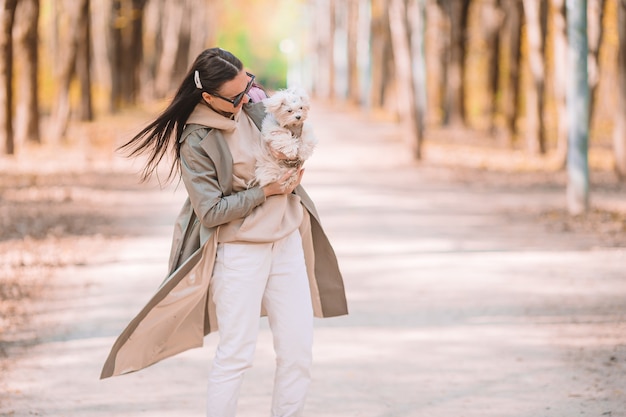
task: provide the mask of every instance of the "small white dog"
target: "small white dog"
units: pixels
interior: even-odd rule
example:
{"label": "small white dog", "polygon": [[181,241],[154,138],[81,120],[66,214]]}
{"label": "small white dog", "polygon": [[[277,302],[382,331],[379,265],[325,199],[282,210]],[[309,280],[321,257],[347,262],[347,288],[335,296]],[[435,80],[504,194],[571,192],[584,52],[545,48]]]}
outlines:
{"label": "small white dog", "polygon": [[[262,123],[261,135],[262,141],[257,157],[255,172],[255,183],[263,186],[276,181],[282,177],[289,169],[299,169],[312,154],[317,141],[308,123],[305,123],[310,106],[309,98],[305,91],[299,88],[290,88],[277,92],[263,101],[267,114]],[[288,188],[298,178],[295,174],[283,185]]]}

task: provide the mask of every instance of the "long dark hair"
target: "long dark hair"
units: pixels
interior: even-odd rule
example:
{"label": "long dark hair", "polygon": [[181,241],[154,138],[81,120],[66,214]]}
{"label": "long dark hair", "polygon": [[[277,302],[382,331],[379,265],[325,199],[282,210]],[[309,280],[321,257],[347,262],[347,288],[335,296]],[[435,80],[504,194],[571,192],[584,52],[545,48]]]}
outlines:
{"label": "long dark hair", "polygon": [[[127,156],[131,157],[148,152],[148,160],[142,172],[142,181],[148,180],[171,147],[176,152],[167,180],[172,179],[176,173],[180,171],[180,140],[187,120],[196,106],[202,99],[202,91],[211,94],[216,93],[224,83],[235,78],[243,68],[242,62],[231,53],[219,48],[210,48],[200,53],[185,76],[172,101],[164,111],[151,123],[126,143],[118,148],[119,150],[130,151]],[[201,87],[197,85],[194,79],[197,70]]]}

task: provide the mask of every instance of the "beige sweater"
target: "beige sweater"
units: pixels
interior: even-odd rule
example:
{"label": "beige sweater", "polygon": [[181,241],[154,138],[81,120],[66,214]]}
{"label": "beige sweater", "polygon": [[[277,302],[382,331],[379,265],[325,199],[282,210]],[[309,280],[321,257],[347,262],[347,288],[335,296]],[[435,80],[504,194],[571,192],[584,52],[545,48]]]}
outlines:
{"label": "beige sweater", "polygon": [[[300,197],[294,194],[278,195],[268,197],[265,202],[255,208],[247,217],[234,220],[221,226],[218,233],[218,242],[241,243],[263,243],[274,242],[285,237],[300,227],[303,220],[303,207],[300,202]],[[228,145],[233,158],[233,193],[245,190],[254,178],[256,150],[261,142],[261,134],[259,130],[245,112],[238,112],[230,119],[217,113],[205,105],[199,104],[186,123],[195,123],[221,130]]]}

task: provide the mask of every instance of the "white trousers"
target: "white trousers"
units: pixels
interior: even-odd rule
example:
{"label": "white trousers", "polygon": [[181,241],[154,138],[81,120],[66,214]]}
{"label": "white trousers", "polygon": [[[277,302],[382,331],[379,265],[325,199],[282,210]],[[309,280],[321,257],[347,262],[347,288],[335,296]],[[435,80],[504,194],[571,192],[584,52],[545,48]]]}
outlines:
{"label": "white trousers", "polygon": [[213,297],[216,305],[216,317],[219,328],[219,342],[209,377],[207,408],[207,417],[235,417],[238,397],[244,373],[252,364],[259,329],[261,305],[266,309],[273,338],[274,349],[276,354],[276,365],[271,417],[289,417],[301,415],[310,381],[310,368],[312,360],[313,316],[310,292],[300,234],[297,230],[285,238],[273,243],[236,244],[224,243],[218,244],[216,261],[211,284]]}

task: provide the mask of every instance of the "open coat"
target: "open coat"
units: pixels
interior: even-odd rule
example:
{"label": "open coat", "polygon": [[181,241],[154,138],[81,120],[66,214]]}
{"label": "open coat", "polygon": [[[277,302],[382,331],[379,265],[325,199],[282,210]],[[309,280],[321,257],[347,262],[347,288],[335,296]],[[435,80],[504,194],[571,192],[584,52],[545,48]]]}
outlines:
{"label": "open coat", "polygon": [[[217,329],[214,304],[209,289],[215,258],[219,225],[210,218],[217,212],[228,213],[228,220],[244,217],[265,200],[262,190],[258,187],[232,194],[232,156],[220,130],[190,122],[186,127],[181,138],[181,165],[182,176],[189,195],[176,221],[169,264],[169,274],[146,305],[131,321],[116,340],[102,370],[101,378],[137,371],[166,358],[191,348],[202,346],[205,335]],[[335,254],[322,228],[315,206],[302,187],[298,186],[296,192],[305,208],[305,218],[300,228],[315,317],[330,317],[348,314],[343,282]],[[265,113],[263,103],[245,104],[243,109],[259,128]]]}

